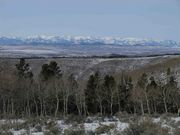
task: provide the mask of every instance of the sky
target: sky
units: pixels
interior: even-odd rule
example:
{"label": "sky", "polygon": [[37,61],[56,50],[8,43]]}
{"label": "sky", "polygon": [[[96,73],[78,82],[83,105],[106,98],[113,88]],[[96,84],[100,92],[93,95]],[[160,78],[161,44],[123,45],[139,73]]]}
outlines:
{"label": "sky", "polygon": [[117,37],[150,38],[155,39],[180,41],[180,0],[0,0],[0,36],[17,36],[24,37],[28,36],[47,35],[60,36],[64,35],[79,36],[98,36],[102,37],[106,36]]}

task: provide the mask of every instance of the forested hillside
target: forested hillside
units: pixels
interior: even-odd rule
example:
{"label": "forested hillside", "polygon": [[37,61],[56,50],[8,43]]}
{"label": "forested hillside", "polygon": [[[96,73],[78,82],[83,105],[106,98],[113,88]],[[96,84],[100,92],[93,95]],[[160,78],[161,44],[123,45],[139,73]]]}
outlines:
{"label": "forested hillside", "polygon": [[[131,114],[135,114],[140,115],[149,114],[177,113],[180,106],[180,92],[178,86],[178,78],[177,73],[171,65],[163,70],[163,76],[157,76],[158,69],[152,73],[147,70],[138,71],[143,67],[132,70],[123,70],[117,74],[109,72],[103,72],[100,70],[96,70],[90,74],[84,81],[72,73],[70,74],[66,74],[57,63],[55,59],[41,65],[38,72],[33,72],[32,67],[33,65],[29,64],[24,58],[17,60],[12,69],[6,70],[9,68],[4,65],[1,65],[0,80],[0,113],[2,118],[11,117],[51,116],[56,117],[61,116],[65,116],[69,114],[73,114],[81,116],[90,116],[95,115],[108,116],[112,116],[120,112],[125,112]],[[142,66],[147,69],[146,66]],[[150,68],[153,65],[149,65]]]}

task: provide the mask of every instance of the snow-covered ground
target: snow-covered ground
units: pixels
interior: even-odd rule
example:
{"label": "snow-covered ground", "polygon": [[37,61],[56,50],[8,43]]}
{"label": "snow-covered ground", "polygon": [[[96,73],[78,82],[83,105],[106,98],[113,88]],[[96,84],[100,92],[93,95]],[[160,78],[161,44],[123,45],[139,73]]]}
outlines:
{"label": "snow-covered ground", "polygon": [[[64,120],[54,120],[48,119],[44,124],[40,123],[36,123],[35,125],[29,123],[28,127],[24,128],[23,128],[22,124],[27,125],[27,121],[18,119],[19,120],[10,119],[12,120],[0,120],[0,124],[1,130],[0,128],[0,133],[7,132],[11,133],[14,135],[24,135],[28,134],[35,135],[43,135],[51,130],[54,130],[51,132],[56,132],[58,129],[59,134],[63,134],[68,130],[75,130],[73,131],[83,130],[85,135],[86,134],[91,133],[96,133],[101,129],[105,130],[108,132],[106,133],[99,134],[104,135],[109,135],[107,134],[115,135],[116,132],[120,133],[122,132],[129,127],[131,121],[125,121],[125,122],[120,119],[116,117],[109,118],[93,117],[87,117],[85,121],[81,123],[73,122],[68,123]],[[159,118],[139,117],[139,122],[143,121],[146,119],[151,119],[152,123],[160,124],[162,128],[164,128],[168,129],[169,133],[169,134],[173,135],[175,130],[175,129],[180,128],[180,117],[173,117],[163,118],[157,117]],[[5,131],[2,125],[6,126],[14,124],[14,128],[12,125],[8,127],[12,127]],[[18,127],[19,129],[16,128]]]}

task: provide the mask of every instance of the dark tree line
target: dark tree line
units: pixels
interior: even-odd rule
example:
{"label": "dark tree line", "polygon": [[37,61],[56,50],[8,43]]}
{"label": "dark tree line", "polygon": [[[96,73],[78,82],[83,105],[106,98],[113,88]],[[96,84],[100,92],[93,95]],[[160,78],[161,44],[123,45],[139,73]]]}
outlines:
{"label": "dark tree line", "polygon": [[20,59],[19,63],[15,64],[16,72],[8,73],[0,72],[0,111],[1,117],[13,116],[17,116],[21,117],[26,116],[52,116],[56,117],[60,115],[65,116],[69,114],[75,114],[80,116],[85,115],[93,115],[97,114],[104,115],[113,115],[119,112],[125,112],[133,114],[141,114],[172,113],[177,113],[178,109],[180,106],[180,93],[173,72],[169,69],[167,69],[166,78],[163,79],[167,83],[162,83],[162,80],[158,81],[154,76],[150,76],[145,73],[143,73],[137,81],[133,81],[129,75],[122,73],[118,80],[111,75],[106,75],[104,76],[97,72],[89,76],[89,78],[85,86],[85,88],[79,87],[82,82],[76,80],[75,76],[72,74],[65,78],[60,68],[56,62],[52,61],[48,64],[43,64],[39,74],[38,79],[34,79],[33,73],[29,64],[24,59]]}

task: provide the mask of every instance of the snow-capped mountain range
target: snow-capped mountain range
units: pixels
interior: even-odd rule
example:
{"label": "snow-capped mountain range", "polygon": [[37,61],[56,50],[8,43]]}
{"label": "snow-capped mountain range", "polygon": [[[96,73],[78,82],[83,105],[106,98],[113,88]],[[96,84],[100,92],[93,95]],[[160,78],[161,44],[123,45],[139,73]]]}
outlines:
{"label": "snow-capped mountain range", "polygon": [[141,56],[164,55],[169,55],[180,54],[180,43],[170,40],[160,40],[146,39],[128,38],[124,38],[102,37],[88,37],[80,36],[76,37],[68,36],[37,36],[35,37],[20,38],[18,37],[0,37],[0,57],[10,57],[14,58],[19,57],[79,57],[83,56],[84,57],[101,56],[99,57],[106,56],[124,56],[130,56],[132,57],[137,56]]}
{"label": "snow-capped mountain range", "polygon": [[36,36],[34,37],[21,38],[19,37],[0,37],[0,45],[41,45],[136,45],[155,46],[179,46],[180,44],[172,40],[160,40],[146,39],[128,38],[121,38],[115,37],[117,38],[109,37],[102,37],[78,36],[40,36]]}

